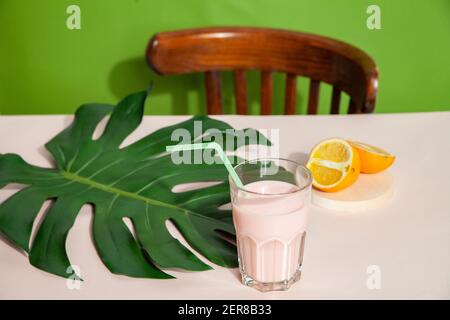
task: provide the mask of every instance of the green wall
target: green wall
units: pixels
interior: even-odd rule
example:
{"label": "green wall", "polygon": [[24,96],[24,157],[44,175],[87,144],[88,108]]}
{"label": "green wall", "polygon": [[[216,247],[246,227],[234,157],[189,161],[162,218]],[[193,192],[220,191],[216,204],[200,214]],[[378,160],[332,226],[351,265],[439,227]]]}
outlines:
{"label": "green wall", "polygon": [[[450,110],[450,0],[195,0],[46,0],[0,0],[0,64],[0,114],[32,114],[71,113],[81,104],[87,102],[103,102],[114,103],[126,94],[145,88],[150,79],[154,79],[154,92],[148,102],[147,114],[177,114],[205,112],[202,75],[189,75],[160,78],[150,71],[142,57],[150,36],[156,32],[184,28],[219,25],[265,26],[298,30],[329,36],[348,42],[361,48],[373,56],[380,69],[379,95],[376,112],[404,112]],[[366,7],[374,3],[381,7],[382,30],[368,30],[366,26]],[[66,7],[75,3],[81,7],[81,30],[68,30],[66,26]],[[274,104],[278,113],[282,110],[284,85],[281,75],[277,75],[275,85]],[[250,92],[253,112],[257,112],[258,96],[258,74],[250,73]],[[225,74],[225,105],[228,112],[233,110],[232,88],[229,74]],[[299,111],[304,111],[307,81],[303,78],[299,83]],[[330,97],[330,87],[324,85],[320,110],[325,113]]]}

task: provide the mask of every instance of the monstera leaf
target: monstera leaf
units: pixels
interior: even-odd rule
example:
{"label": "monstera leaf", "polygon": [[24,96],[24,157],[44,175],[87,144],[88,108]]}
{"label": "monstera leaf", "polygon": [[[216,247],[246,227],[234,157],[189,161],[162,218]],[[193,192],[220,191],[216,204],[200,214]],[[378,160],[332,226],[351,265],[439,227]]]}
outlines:
{"label": "monstera leaf", "polygon": [[[170,140],[174,129],[183,129],[190,133],[191,140],[183,143],[213,140],[211,136],[201,134],[211,128],[217,129],[224,137],[233,138],[232,128],[226,123],[203,116],[197,116],[179,124],[161,129],[126,147],[121,147],[121,143],[142,121],[146,91],[125,97],[117,106],[98,104],[83,105],[77,110],[74,122],[45,146],[55,159],[55,169],[41,168],[26,163],[20,156],[12,154],[0,155],[0,187],[10,183],[18,183],[26,186],[0,205],[0,231],[15,244],[27,252],[31,264],[45,271],[65,277],[70,276],[65,272],[70,264],[65,248],[66,238],[81,207],[86,204],[92,204],[94,211],[92,231],[97,253],[111,272],[135,277],[158,278],[172,278],[161,269],[168,268],[178,268],[197,271],[211,269],[168,233],[165,222],[170,220],[179,230],[190,245],[211,261],[222,266],[237,266],[236,248],[220,235],[220,231],[234,233],[229,211],[218,208],[230,201],[226,170],[222,164],[175,164],[164,148],[168,145],[177,143]],[[171,190],[175,185],[200,181],[216,181],[220,183],[205,188],[176,193]],[[29,244],[33,223],[44,202],[49,199],[53,200],[39,228],[31,246]],[[99,123],[107,114],[111,115],[102,135],[97,139],[91,138]],[[233,150],[243,144],[250,144],[248,140],[240,143],[226,144],[224,148]],[[124,222],[124,218],[129,218],[134,226],[135,236]],[[244,129],[257,133],[259,143],[270,144],[265,138],[252,129]],[[194,129],[194,121],[202,121],[203,132]]]}

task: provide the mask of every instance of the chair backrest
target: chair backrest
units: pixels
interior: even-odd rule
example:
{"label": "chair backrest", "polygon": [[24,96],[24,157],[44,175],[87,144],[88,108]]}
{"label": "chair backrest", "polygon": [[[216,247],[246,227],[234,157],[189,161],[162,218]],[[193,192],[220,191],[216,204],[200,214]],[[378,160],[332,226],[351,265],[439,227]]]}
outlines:
{"label": "chair backrest", "polygon": [[341,92],[347,93],[350,97],[348,113],[369,113],[374,111],[378,80],[378,71],[375,63],[371,57],[361,50],[346,43],[325,37],[305,33],[263,28],[216,27],[159,33],[153,36],[148,46],[146,56],[149,64],[154,71],[162,75],[169,75],[200,72],[205,72],[205,79],[208,114],[222,114],[220,71],[232,70],[234,75],[234,84],[237,114],[247,114],[247,94],[245,74],[246,70],[261,70],[261,114],[266,115],[272,113],[272,72],[281,72],[286,74],[285,105],[285,114],[294,114],[296,105],[297,76],[310,78],[309,96],[307,114],[317,114],[320,83],[324,82],[333,85],[330,114],[339,113]]}

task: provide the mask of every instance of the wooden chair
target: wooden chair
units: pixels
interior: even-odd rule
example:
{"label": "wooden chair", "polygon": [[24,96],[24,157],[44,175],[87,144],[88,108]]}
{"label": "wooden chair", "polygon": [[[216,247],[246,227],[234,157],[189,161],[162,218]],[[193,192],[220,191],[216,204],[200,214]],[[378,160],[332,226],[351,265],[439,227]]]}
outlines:
{"label": "wooden chair", "polygon": [[377,91],[378,75],[377,66],[371,57],[361,50],[343,42],[320,36],[305,33],[263,28],[218,27],[158,33],[151,39],[146,53],[146,57],[151,68],[160,75],[168,75],[201,72],[205,72],[205,79],[208,114],[222,114],[220,71],[232,70],[234,75],[234,85],[237,114],[247,114],[247,94],[245,74],[247,70],[261,70],[261,115],[272,114],[272,72],[281,72],[286,74],[285,105],[285,114],[294,114],[296,105],[296,83],[298,75],[310,78],[309,96],[307,114],[317,114],[320,83],[324,82],[333,85],[330,114],[339,114],[341,92],[347,93],[350,97],[348,113],[370,113],[374,110]]}

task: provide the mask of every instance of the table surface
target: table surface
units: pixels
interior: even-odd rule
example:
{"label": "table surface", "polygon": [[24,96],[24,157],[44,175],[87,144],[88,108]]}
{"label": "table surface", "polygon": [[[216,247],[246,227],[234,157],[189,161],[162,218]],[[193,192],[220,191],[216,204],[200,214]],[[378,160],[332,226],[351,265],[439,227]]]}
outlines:
{"label": "table surface", "polygon": [[[395,180],[394,195],[380,207],[362,212],[349,213],[332,211],[313,206],[310,212],[302,279],[286,292],[261,293],[240,283],[238,269],[227,269],[209,263],[215,270],[200,272],[167,271],[178,279],[164,280],[138,279],[111,274],[101,262],[95,250],[89,230],[92,218],[89,207],[83,207],[68,237],[67,250],[72,263],[79,266],[84,281],[78,289],[69,289],[65,279],[46,273],[31,266],[23,253],[0,239],[0,299],[32,298],[89,299],[348,299],[450,299],[450,171],[446,164],[450,157],[450,112],[427,113],[321,116],[217,116],[237,128],[280,129],[280,156],[302,161],[312,146],[323,138],[340,137],[362,141],[385,148],[397,156],[395,164],[389,169]],[[42,146],[71,122],[72,116],[0,116],[0,153],[18,153],[27,161],[35,165],[50,166],[49,155]],[[128,142],[144,136],[158,128],[184,120],[188,116],[146,116],[141,126],[129,137]],[[18,190],[13,185],[0,191],[0,202]],[[366,285],[375,276],[379,276],[379,290]],[[376,266],[375,274],[369,266]]]}

